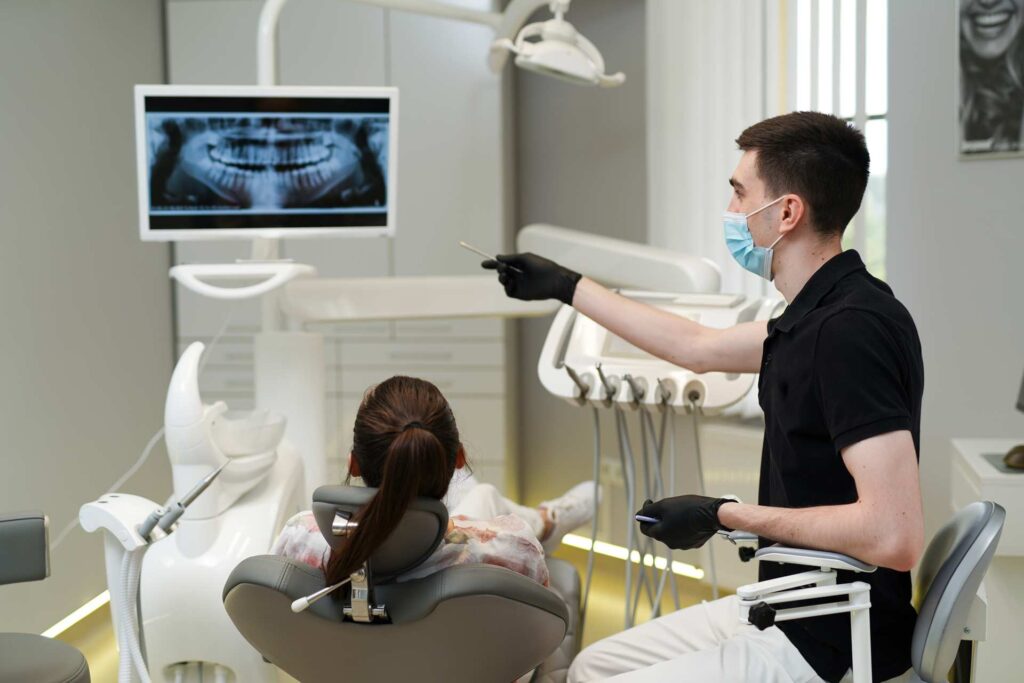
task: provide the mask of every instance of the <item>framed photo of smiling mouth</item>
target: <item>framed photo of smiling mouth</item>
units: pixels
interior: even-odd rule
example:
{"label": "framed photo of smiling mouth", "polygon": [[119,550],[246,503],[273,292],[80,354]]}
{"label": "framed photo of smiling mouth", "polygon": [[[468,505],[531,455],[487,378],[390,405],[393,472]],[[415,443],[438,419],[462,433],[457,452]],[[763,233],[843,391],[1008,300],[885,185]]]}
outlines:
{"label": "framed photo of smiling mouth", "polygon": [[993,158],[1024,155],[1024,0],[957,0],[958,60],[958,152],[962,158]]}

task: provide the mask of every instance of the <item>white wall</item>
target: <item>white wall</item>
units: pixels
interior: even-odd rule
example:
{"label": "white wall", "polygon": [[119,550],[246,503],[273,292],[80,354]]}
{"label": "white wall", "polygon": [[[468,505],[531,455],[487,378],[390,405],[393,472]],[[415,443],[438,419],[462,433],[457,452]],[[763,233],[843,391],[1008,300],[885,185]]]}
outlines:
{"label": "white wall", "polygon": [[1024,159],[960,161],[955,154],[956,18],[954,3],[936,3],[932,0],[889,0],[889,184],[887,190],[887,269],[889,282],[915,318],[922,340],[926,376],[923,415],[921,469],[929,533],[950,514],[949,499],[950,437],[1024,437],[1024,416],[1013,410],[1024,366],[1024,282],[1022,278]]}
{"label": "white wall", "polygon": [[[167,277],[168,247],[138,241],[132,105],[132,84],[163,81],[162,13],[160,0],[7,0],[0,4],[0,221],[0,307],[4,318],[0,362],[3,391],[0,400],[0,512],[39,508],[51,516],[51,542],[85,502],[96,498],[127,469],[162,422],[163,397],[172,362],[171,292]],[[101,539],[76,529],[52,555],[52,577],[44,582],[0,587],[0,630],[42,631],[105,588]],[[162,446],[127,486],[130,491],[162,500],[169,491],[168,469]]]}

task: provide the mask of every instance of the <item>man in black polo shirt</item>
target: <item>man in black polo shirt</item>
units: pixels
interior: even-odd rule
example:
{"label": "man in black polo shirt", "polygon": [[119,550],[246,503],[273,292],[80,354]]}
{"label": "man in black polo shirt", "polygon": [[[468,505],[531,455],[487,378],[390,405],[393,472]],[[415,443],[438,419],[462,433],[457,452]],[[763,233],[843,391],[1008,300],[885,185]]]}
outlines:
{"label": "man in black polo shirt", "polygon": [[[879,682],[907,671],[914,623],[909,573],[923,550],[923,523],[918,476],[918,457],[923,368],[920,344],[912,318],[886,284],[869,275],[856,251],[842,252],[841,235],[860,205],[868,179],[869,157],[862,133],[835,117],[819,113],[799,112],[769,119],[746,129],[736,142],[744,153],[729,182],[735,190],[724,218],[726,243],[742,267],[774,281],[790,305],[779,318],[717,330],[626,299],[569,270],[531,253],[500,257],[483,265],[497,270],[509,296],[526,299],[558,298],[643,350],[693,371],[760,372],[759,397],[766,421],[758,505],[690,495],[646,503],[640,513],[661,522],[641,525],[642,532],[677,549],[700,547],[720,529],[742,529],[759,534],[761,542],[837,551],[879,566],[876,573],[856,577],[871,584],[872,675]],[[762,632],[739,623],[735,596],[681,610],[591,645],[574,661],[569,681],[800,681],[839,681],[852,664],[848,614],[781,623]],[[801,568],[762,564],[761,580],[797,571]],[[839,582],[854,580],[840,571]]]}

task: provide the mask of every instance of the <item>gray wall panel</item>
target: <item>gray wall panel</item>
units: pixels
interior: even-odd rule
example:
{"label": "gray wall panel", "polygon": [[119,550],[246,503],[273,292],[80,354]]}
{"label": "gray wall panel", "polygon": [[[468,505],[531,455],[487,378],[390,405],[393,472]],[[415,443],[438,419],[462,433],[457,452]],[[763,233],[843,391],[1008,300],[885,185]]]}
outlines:
{"label": "gray wall panel", "polygon": [[[157,0],[17,0],[0,3],[0,136],[4,141],[0,188],[0,226],[3,236],[0,288],[4,325],[1,360],[0,428],[5,436],[0,458],[0,512],[36,508],[51,517],[51,540],[76,516],[80,505],[101,495],[136,459],[149,438],[162,424],[163,398],[172,363],[171,290],[167,276],[168,246],[138,240],[132,84],[163,81],[162,3]],[[42,631],[105,589],[101,539],[76,529],[52,555],[52,576],[44,582],[0,587],[0,630]],[[168,469],[162,447],[156,448],[151,461],[127,484],[129,491],[162,500],[170,490]]]}

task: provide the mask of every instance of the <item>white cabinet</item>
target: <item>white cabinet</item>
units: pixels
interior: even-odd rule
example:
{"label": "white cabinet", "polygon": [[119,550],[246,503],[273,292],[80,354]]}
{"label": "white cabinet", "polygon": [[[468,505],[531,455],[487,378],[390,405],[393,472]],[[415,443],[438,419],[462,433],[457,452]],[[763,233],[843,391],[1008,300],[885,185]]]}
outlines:
{"label": "white cabinet", "polygon": [[1006,517],[1001,537],[983,584],[987,599],[987,624],[985,641],[978,643],[975,681],[983,683],[1019,680],[1012,672],[1019,670],[1020,635],[1024,630],[1024,472],[1008,470],[1003,466],[1002,456],[1014,446],[1024,442],[1023,434],[1021,439],[953,439],[952,444],[952,471],[951,476],[952,512],[978,500],[990,500],[1006,509]]}
{"label": "white cabinet", "polygon": [[[279,29],[281,83],[313,85],[395,85],[400,91],[397,238],[291,240],[282,244],[283,255],[315,266],[323,277],[359,277],[469,274],[478,272],[478,261],[456,247],[461,238],[490,251],[502,251],[507,239],[504,96],[501,79],[487,71],[486,56],[493,33],[486,27],[332,0],[297,0],[285,6]],[[497,319],[325,323],[306,326],[325,335],[328,476],[341,479],[357,407],[367,387],[397,373],[433,380],[452,403],[472,465],[482,478],[504,490],[516,488],[506,473],[514,469],[506,449],[511,440],[507,398],[507,343],[504,323]],[[171,82],[178,84],[218,83],[253,84],[256,79],[256,30],[261,3],[248,0],[171,0],[167,3],[168,61]],[[233,408],[249,408],[253,401],[253,335],[260,329],[261,313],[259,301],[222,303],[205,299],[177,287],[178,351],[194,340],[210,341],[231,315],[221,339],[207,358],[200,384],[207,401],[224,400]],[[246,242],[190,243],[176,245],[176,262],[229,262],[249,255]],[[492,0],[460,0],[463,5],[486,10],[494,9]]]}

